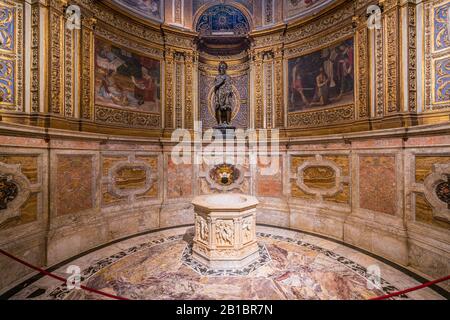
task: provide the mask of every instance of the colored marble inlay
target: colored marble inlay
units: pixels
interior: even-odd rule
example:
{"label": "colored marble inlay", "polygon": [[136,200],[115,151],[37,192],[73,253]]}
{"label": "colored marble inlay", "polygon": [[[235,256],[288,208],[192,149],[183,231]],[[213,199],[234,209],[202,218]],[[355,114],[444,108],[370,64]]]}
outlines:
{"label": "colored marble inlay", "polygon": [[282,177],[283,169],[283,158],[279,156],[278,163],[278,170],[268,175],[263,175],[262,170],[263,168],[268,171],[272,164],[264,164],[258,163],[257,177],[256,190],[258,196],[275,197],[282,196],[283,188],[283,181]]}
{"label": "colored marble inlay", "polygon": [[[382,277],[378,287],[370,289],[366,286],[370,275],[366,268],[346,257],[317,245],[300,239],[277,235],[265,232],[258,232],[258,241],[263,247],[260,265],[248,270],[232,270],[212,271],[187,263],[189,252],[186,248],[190,244],[193,233],[188,233],[161,238],[154,238],[149,241],[135,245],[111,256],[107,256],[84,268],[81,275],[85,285],[99,290],[133,299],[179,299],[194,300],[215,299],[312,299],[316,300],[329,299],[364,299],[396,291],[399,289]],[[45,291],[45,299],[103,299],[101,295],[91,294],[83,290],[70,290],[64,285]],[[405,294],[394,299],[409,299]]]}
{"label": "colored marble inlay", "polygon": [[56,197],[57,215],[74,214],[93,208],[93,198],[94,194],[93,185],[93,166],[92,155],[58,155],[57,165],[56,186],[57,193]]}
{"label": "colored marble inlay", "polygon": [[21,173],[25,175],[28,180],[32,183],[38,183],[38,157],[31,155],[0,155],[0,161],[6,164],[15,165],[20,165]]}
{"label": "colored marble inlay", "polygon": [[192,195],[193,191],[192,184],[192,171],[193,169],[191,165],[181,164],[175,165],[170,158],[168,161],[168,175],[170,178],[167,182],[167,193],[169,198],[175,198],[184,197]]}
{"label": "colored marble inlay", "polygon": [[105,206],[112,205],[116,205],[120,204],[125,203],[128,197],[126,196],[116,196],[109,192],[107,184],[103,184],[102,187],[102,205],[107,205]]}
{"label": "colored marble inlay", "polygon": [[395,214],[396,210],[397,196],[396,198],[397,186],[396,177],[395,156],[360,156],[359,181],[359,187],[360,207],[366,209],[393,215]]}
{"label": "colored marble inlay", "polygon": [[435,103],[441,103],[450,101],[450,56],[445,58],[435,60],[435,84],[434,93]]}
{"label": "colored marble inlay", "polygon": [[292,156],[291,161],[291,174],[296,174],[297,172],[298,167],[302,165],[305,162],[309,160],[310,161],[314,160],[316,158],[313,156]]}
{"label": "colored marble inlay", "polygon": [[326,155],[328,156],[323,156],[323,160],[326,160],[334,162],[341,170],[341,176],[349,176],[349,157],[345,155]]}
{"label": "colored marble inlay", "polygon": [[450,163],[450,156],[416,156],[415,161],[415,181],[419,183],[423,183],[428,175],[432,173],[432,169],[434,164],[443,164]]}
{"label": "colored marble inlay", "polygon": [[15,9],[11,7],[3,6],[5,5],[0,5],[0,51],[14,52],[15,42],[14,44],[15,25]]}
{"label": "colored marble inlay", "polygon": [[422,223],[450,230],[450,223],[446,221],[440,220],[434,218],[432,206],[430,204],[426,199],[426,197],[421,193],[415,193],[415,220]]}
{"label": "colored marble inlay", "polygon": [[145,168],[139,167],[129,166],[131,167],[125,167],[120,169],[115,173],[114,178],[114,182],[117,188],[123,190],[143,189],[146,185],[147,174]]}
{"label": "colored marble inlay", "polygon": [[4,222],[0,224],[0,230],[4,230],[22,225],[33,222],[37,220],[38,206],[38,194],[35,193],[31,195],[25,203],[21,206],[19,215],[8,219],[4,221]]}
{"label": "colored marble inlay", "polygon": [[445,49],[450,47],[450,1],[441,6],[434,8],[434,47],[435,51]]}
{"label": "colored marble inlay", "polygon": [[322,198],[326,201],[328,201],[343,204],[348,204],[350,201],[350,186],[347,184],[343,184],[342,189],[342,190],[332,196],[325,196]]}
{"label": "colored marble inlay", "polygon": [[14,84],[15,64],[14,60],[10,60],[0,59],[0,104],[12,104],[15,102],[14,95]]}
{"label": "colored marble inlay", "polygon": [[116,163],[120,162],[124,162],[128,161],[128,157],[125,156],[121,157],[116,157],[110,156],[112,157],[103,157],[102,164],[102,175],[104,176],[108,176],[109,172],[109,171]]}
{"label": "colored marble inlay", "polygon": [[333,188],[336,184],[336,174],[334,170],[330,167],[326,166],[311,166],[303,169],[303,178],[304,184],[310,188],[324,190]]}

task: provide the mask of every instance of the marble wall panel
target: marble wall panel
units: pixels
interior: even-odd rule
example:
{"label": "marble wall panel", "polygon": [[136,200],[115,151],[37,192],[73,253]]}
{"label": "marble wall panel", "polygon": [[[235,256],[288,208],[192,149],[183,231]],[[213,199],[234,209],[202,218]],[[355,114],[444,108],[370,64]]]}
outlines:
{"label": "marble wall panel", "polygon": [[189,164],[176,164],[172,161],[170,155],[167,158],[167,197],[170,199],[184,198],[188,197],[192,197],[194,189],[193,184],[194,179],[193,174],[193,166]]}
{"label": "marble wall panel", "polygon": [[76,214],[94,208],[95,202],[95,181],[94,183],[95,175],[93,160],[93,155],[76,155],[62,154],[57,156],[56,171],[56,190],[58,190],[56,197],[56,215]]}
{"label": "marble wall panel", "polygon": [[278,170],[269,175],[263,175],[262,168],[267,170],[270,166],[270,164],[264,164],[259,162],[257,167],[255,179],[255,184],[256,192],[257,196],[266,197],[283,197],[283,157],[279,157],[278,163],[279,165]]}
{"label": "marble wall panel", "polygon": [[294,198],[313,199],[319,202],[332,202],[340,204],[350,204],[350,164],[348,155],[336,154],[329,154],[322,151],[318,154],[306,155],[300,155],[296,154],[291,157],[291,168],[290,172],[291,186],[291,194]]}
{"label": "marble wall panel", "polygon": [[[18,203],[8,202],[5,209],[0,209],[0,247],[5,250],[33,264],[41,266],[45,264],[45,236],[47,216],[47,167],[48,163],[46,150],[40,150],[36,148],[27,148],[29,141],[23,138],[10,137],[0,140],[0,176],[7,177],[6,181],[18,184]],[[22,278],[28,276],[32,273],[31,269],[0,255],[0,270],[2,270],[2,277],[0,277],[0,290],[12,285]],[[41,146],[43,141],[34,140],[32,145]]]}
{"label": "marble wall panel", "polygon": [[387,155],[365,155],[359,157],[359,195],[360,207],[366,209],[391,215],[395,215],[397,208],[397,192],[396,161],[395,156]]}
{"label": "marble wall panel", "polygon": [[156,200],[160,198],[161,191],[160,182],[161,173],[159,156],[155,153],[128,152],[127,154],[120,152],[115,153],[107,152],[102,155],[101,159],[102,185],[101,190],[103,207],[125,205],[136,202]]}

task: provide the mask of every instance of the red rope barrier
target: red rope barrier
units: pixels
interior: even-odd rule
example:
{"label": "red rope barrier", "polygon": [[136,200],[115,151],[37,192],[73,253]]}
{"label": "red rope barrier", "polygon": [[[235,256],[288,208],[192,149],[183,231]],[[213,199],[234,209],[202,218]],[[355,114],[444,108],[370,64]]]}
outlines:
{"label": "red rope barrier", "polygon": [[[63,278],[45,270],[35,266],[12,255],[5,251],[1,249],[0,248],[0,253],[20,263],[45,275],[53,278],[65,283],[67,282],[67,279]],[[129,300],[129,299],[122,297],[114,295],[81,285],[80,287],[84,290],[102,295],[113,299],[120,300]]]}
{"label": "red rope barrier", "polygon": [[424,283],[415,287],[396,292],[390,294],[377,297],[369,299],[370,300],[384,300],[393,297],[397,296],[410,292],[418,290],[423,288],[428,287],[434,284],[450,280],[450,275],[447,276],[433,281],[432,281]]}

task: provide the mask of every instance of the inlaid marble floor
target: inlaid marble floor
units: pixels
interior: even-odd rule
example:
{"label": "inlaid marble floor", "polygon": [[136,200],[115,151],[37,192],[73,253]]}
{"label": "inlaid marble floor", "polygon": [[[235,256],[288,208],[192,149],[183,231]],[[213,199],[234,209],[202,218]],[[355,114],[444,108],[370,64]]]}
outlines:
{"label": "inlaid marble floor", "polygon": [[[302,233],[280,229],[259,226],[257,230],[259,243],[268,254],[263,262],[250,272],[241,274],[237,271],[227,270],[211,275],[205,275],[186,263],[182,256],[188,248],[193,236],[193,228],[176,228],[136,237],[111,245],[81,257],[58,269],[55,273],[64,277],[68,276],[66,270],[69,265],[79,266],[82,271],[83,285],[131,299],[335,299],[366,299],[418,285],[419,282],[398,270],[360,252],[334,242]],[[66,286],[51,278],[44,277],[26,287],[11,298],[14,299],[109,299],[102,296],[82,290],[68,290]],[[444,299],[433,290],[426,288],[395,299]],[[381,278],[378,288],[372,285],[369,271],[375,266],[380,270]]]}

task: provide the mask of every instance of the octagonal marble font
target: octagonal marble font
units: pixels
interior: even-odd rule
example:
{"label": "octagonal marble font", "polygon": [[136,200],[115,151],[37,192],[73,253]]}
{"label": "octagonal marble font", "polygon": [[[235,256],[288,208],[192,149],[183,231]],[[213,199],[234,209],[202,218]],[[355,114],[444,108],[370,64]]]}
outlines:
{"label": "octagonal marble font", "polygon": [[256,207],[259,202],[255,197],[236,193],[237,194],[222,194],[206,195],[197,197],[191,202],[194,206],[195,218],[195,234],[193,248],[193,258],[202,264],[214,269],[230,269],[242,268],[256,261],[260,256],[260,250],[256,241]]}

